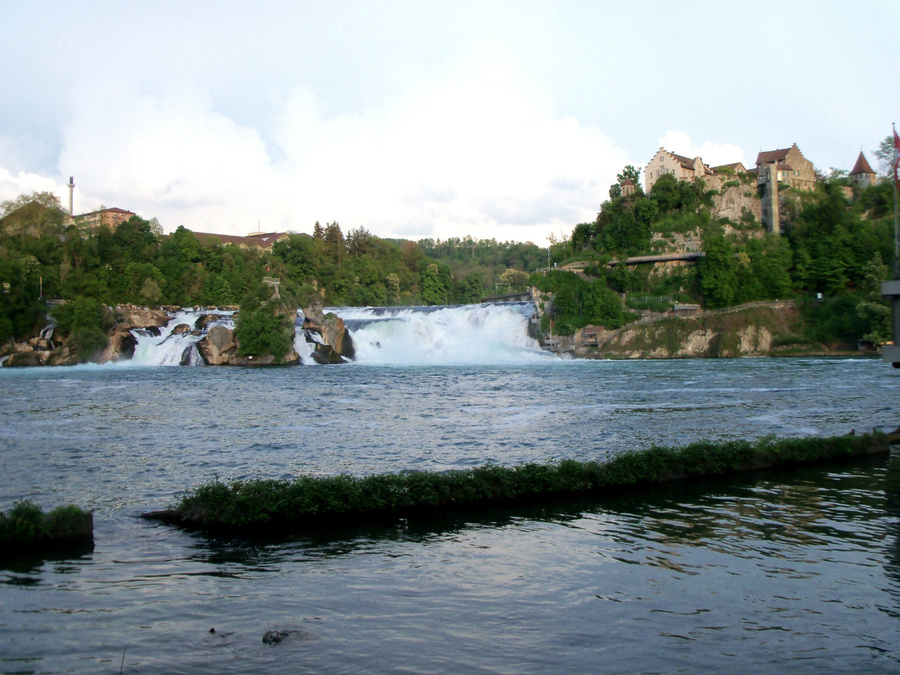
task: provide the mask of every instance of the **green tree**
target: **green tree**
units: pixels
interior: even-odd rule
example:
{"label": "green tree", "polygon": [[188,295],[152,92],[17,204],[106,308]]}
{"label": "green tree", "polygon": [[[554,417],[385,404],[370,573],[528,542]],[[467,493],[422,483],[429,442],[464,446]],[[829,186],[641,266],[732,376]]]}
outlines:
{"label": "green tree", "polygon": [[620,185],[623,184],[627,180],[631,180],[637,188],[640,184],[640,176],[641,170],[636,168],[632,165],[626,165],[621,173],[617,174],[617,179]]}
{"label": "green tree", "polygon": [[427,305],[440,305],[447,304],[447,289],[441,276],[439,268],[437,264],[431,262],[422,273],[422,289],[421,293],[423,302]]}
{"label": "green tree", "polygon": [[714,308],[730,306],[737,292],[739,266],[733,246],[722,234],[705,236],[702,241],[702,247],[705,255],[697,264],[697,270],[700,286],[708,306]]}
{"label": "green tree", "polygon": [[108,344],[107,330],[113,326],[114,321],[110,312],[100,301],[90,297],[79,296],[68,302],[57,307],[53,312],[56,322],[56,332],[66,338],[65,344],[78,354],[78,360],[83,362],[91,359]]}
{"label": "green tree", "polygon": [[881,173],[885,177],[893,177],[893,171],[894,153],[895,151],[893,135],[887,135],[880,143],[878,149],[874,150],[873,154],[878,161]]}
{"label": "green tree", "polygon": [[506,285],[509,292],[518,292],[523,290],[527,287],[529,280],[529,274],[523,271],[514,269],[507,269],[500,277],[501,283]]}
{"label": "green tree", "polygon": [[390,305],[398,305],[400,301],[400,279],[398,275],[394,273],[390,273],[387,277],[385,283]]}
{"label": "green tree", "polygon": [[10,339],[20,339],[30,336],[43,322],[44,305],[39,296],[39,287],[36,279],[30,278],[22,261],[0,257],[0,343]]}
{"label": "green tree", "polygon": [[885,343],[892,338],[893,329],[892,322],[892,310],[887,300],[880,295],[881,282],[889,279],[890,274],[888,266],[883,263],[880,254],[876,256],[866,264],[863,272],[865,280],[861,289],[861,299],[857,307],[857,312],[866,324],[863,338],[877,345]]}
{"label": "green tree", "polygon": [[208,278],[204,287],[203,297],[206,304],[215,306],[230,305],[235,303],[233,290],[227,280],[222,275],[216,274]]}
{"label": "green tree", "polygon": [[61,211],[62,207],[59,199],[54,193],[47,191],[35,191],[29,194],[21,194],[15,198],[0,202],[0,219],[30,204],[36,204],[46,210],[56,210]]}
{"label": "green tree", "polygon": [[242,298],[239,311],[235,323],[235,338],[238,343],[238,355],[260,357],[270,354],[277,361],[282,361],[291,349],[294,332],[294,325],[291,319],[290,306],[296,307],[296,302],[293,298],[283,297],[275,297],[273,288],[267,284],[262,284]]}

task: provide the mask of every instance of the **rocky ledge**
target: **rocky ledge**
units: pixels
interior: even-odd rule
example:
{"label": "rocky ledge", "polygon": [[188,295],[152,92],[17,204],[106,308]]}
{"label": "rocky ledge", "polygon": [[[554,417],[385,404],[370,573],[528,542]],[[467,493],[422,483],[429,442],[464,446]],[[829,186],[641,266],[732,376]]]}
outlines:
{"label": "rocky ledge", "polygon": [[[133,359],[139,336],[160,336],[183,308],[173,307],[154,309],[127,305],[108,309],[115,324],[107,333],[108,342],[104,348],[86,357],[62,341],[54,341],[52,325],[48,325],[39,337],[16,343],[10,342],[0,347],[0,365],[7,367],[26,367],[72,365],[86,361],[100,364]],[[257,356],[240,356],[234,330],[229,325],[231,317],[228,311],[212,311],[200,315],[193,323],[178,323],[170,332],[170,336],[177,338],[186,334],[195,337],[196,352],[206,365],[260,366],[301,364],[301,356],[292,348],[285,358],[277,362],[271,355]],[[302,328],[306,341],[313,346],[311,357],[319,364],[343,363],[353,358],[354,352],[352,340],[341,319],[333,314],[324,314],[320,303],[303,309],[304,321]],[[193,362],[186,352],[193,351],[192,344],[186,344],[187,348],[180,364],[187,365]]]}

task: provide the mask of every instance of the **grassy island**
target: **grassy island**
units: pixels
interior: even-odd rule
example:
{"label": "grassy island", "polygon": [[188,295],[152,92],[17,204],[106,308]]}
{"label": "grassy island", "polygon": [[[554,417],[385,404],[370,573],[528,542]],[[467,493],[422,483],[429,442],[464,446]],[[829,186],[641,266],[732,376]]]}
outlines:
{"label": "grassy island", "polygon": [[58,547],[67,547],[73,545],[89,544],[93,542],[93,515],[73,505],[61,506],[54,509],[48,514],[44,514],[41,508],[28,501],[22,501],[17,503],[8,512],[0,512],[0,558],[7,558],[23,554],[50,551]]}
{"label": "grassy island", "polygon": [[199,529],[241,534],[265,531],[299,532],[336,524],[347,524],[485,506],[537,502],[547,499],[588,494],[601,497],[672,481],[696,479],[757,470],[804,465],[887,452],[894,437],[877,433],[870,435],[815,438],[766,439],[758,441],[699,442],[678,448],[653,447],[647,450],[623,452],[604,462],[567,460],[545,464],[530,463],[513,467],[490,465],[439,473],[413,472],[356,477],[348,475],[325,477],[302,476],[292,480],[268,480],[216,481],[196,488],[170,510],[147,513],[142,516]]}

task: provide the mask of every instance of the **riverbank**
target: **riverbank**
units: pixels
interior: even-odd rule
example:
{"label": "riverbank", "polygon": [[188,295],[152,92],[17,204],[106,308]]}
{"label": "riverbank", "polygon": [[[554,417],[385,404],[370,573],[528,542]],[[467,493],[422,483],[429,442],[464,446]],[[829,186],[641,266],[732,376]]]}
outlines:
{"label": "riverbank", "polygon": [[663,483],[825,462],[888,452],[891,443],[900,440],[897,435],[873,434],[817,438],[764,439],[758,442],[732,441],[721,443],[699,442],[677,448],[652,447],[646,450],[622,452],[607,462],[566,460],[547,464],[530,463],[513,467],[486,465],[471,469],[442,472],[414,472],[357,477],[346,475],[324,477],[302,476],[293,480],[246,480],[205,484],[186,496],[173,509],[144,513],[142,517],[196,529],[235,534],[256,534],[262,531],[300,532],[333,525],[390,519],[465,508],[538,502],[550,498],[589,494],[593,496],[616,495],[627,489],[645,489]]}
{"label": "riverbank", "polygon": [[804,339],[805,321],[793,300],[772,302],[757,302],[721,310],[696,310],[683,314],[673,312],[648,316],[614,331],[608,331],[600,327],[586,327],[569,338],[562,338],[561,351],[568,352],[578,358],[603,359],[725,358],[771,356],[861,356],[877,352],[861,352],[857,346],[845,343],[822,343]]}

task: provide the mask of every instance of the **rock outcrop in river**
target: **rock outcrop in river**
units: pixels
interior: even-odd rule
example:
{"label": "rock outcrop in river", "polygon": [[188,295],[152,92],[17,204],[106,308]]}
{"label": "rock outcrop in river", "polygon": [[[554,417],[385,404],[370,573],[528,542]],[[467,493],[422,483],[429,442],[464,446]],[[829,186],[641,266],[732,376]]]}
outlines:
{"label": "rock outcrop in river", "polygon": [[[159,338],[176,321],[164,342],[178,341],[176,358],[169,364],[196,365],[202,359],[204,364],[245,366],[276,365],[276,359],[270,355],[256,356],[242,356],[238,354],[239,346],[232,323],[234,309],[202,313],[194,320],[180,308],[153,309],[127,305],[108,309],[113,325],[107,332],[108,343],[99,351],[86,357],[63,341],[54,341],[52,322],[45,328],[41,336],[17,343],[8,343],[0,348],[0,365],[7,367],[30,367],[54,365],[73,365],[86,360],[97,363],[106,363],[133,359],[140,340],[144,338]],[[319,363],[342,363],[352,358],[354,353],[352,341],[341,319],[332,314],[324,315],[320,305],[305,308],[303,330],[306,341],[313,345],[311,358]],[[277,365],[295,365],[301,363],[301,356],[292,347]],[[296,318],[296,311],[289,311],[292,326]]]}
{"label": "rock outcrop in river", "polygon": [[319,363],[342,363],[353,358],[355,352],[351,336],[345,327],[343,320],[332,313],[324,314],[321,303],[317,303],[303,309],[304,318],[303,329],[317,334],[319,339],[315,341],[315,348],[312,356]]}

